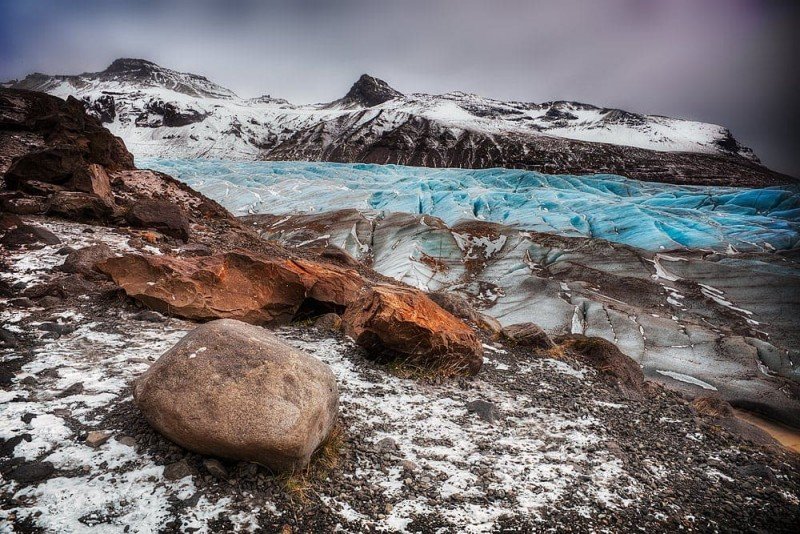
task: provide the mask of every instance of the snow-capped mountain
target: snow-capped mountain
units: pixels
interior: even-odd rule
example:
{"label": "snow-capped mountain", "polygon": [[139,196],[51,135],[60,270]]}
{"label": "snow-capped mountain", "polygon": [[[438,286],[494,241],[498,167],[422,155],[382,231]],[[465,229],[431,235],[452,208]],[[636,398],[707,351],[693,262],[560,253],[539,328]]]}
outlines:
{"label": "snow-capped mountain", "polygon": [[265,160],[309,160],[347,162],[392,163],[421,166],[478,168],[495,167],[523,168],[552,173],[612,173],[645,180],[732,185],[766,185],[788,181],[786,177],[764,168],[750,149],[741,145],[726,128],[711,124],[629,112],[564,101],[541,103],[505,102],[460,92],[437,95],[400,93],[381,80],[364,74],[344,97],[326,104],[298,105],[268,96],[247,100],[199,75],[181,73],[138,59],[117,59],[103,72],[52,76],[37,73],[4,86],[42,91],[64,98],[73,96],[83,101],[87,109],[123,139],[136,156]]}

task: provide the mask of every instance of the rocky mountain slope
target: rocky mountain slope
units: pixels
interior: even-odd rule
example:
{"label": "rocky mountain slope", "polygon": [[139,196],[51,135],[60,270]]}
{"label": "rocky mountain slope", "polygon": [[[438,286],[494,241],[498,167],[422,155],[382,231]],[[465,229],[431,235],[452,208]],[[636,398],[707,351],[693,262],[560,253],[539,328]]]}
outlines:
{"label": "rocky mountain slope", "polygon": [[[639,365],[608,341],[589,336],[604,332],[588,298],[575,322],[585,329],[551,339],[532,323],[505,329],[453,293],[432,295],[377,273],[382,239],[375,234],[356,259],[341,247],[293,243],[291,232],[307,231],[312,237],[331,222],[234,219],[223,207],[163,173],[136,169],[123,142],[107,133],[74,99],[63,101],[35,91],[0,90],[0,150],[3,154],[0,225],[0,521],[12,531],[321,531],[482,532],[496,530],[734,530],[744,525],[772,532],[793,532],[800,509],[800,463],[764,432],[734,417],[731,407],[709,389],[693,402],[645,378]],[[338,389],[339,421],[302,472],[283,472],[245,461],[251,442],[226,438],[224,429],[194,424],[212,413],[212,421],[234,424],[272,394],[300,411],[294,413],[275,402],[275,427],[318,415],[300,410],[305,383],[293,374],[242,389],[262,360],[236,346],[192,345],[201,323],[216,318],[242,319],[271,329],[256,336],[328,369]],[[566,277],[564,293],[612,300],[637,287],[636,263],[644,260],[622,246],[601,248],[607,255],[578,259],[592,244],[541,240],[550,247],[543,257],[523,255],[523,260],[552,272],[528,278],[532,284],[558,284],[558,271],[585,271],[579,284]],[[419,267],[444,272],[507,270],[519,261],[490,262],[503,230],[487,224],[450,230],[433,219],[399,215],[414,235],[438,230],[465,245],[466,257],[419,258]],[[204,399],[152,405],[142,401],[143,378],[163,371],[165,350],[179,370],[150,386],[179,384]],[[689,336],[704,303],[692,284],[675,284],[691,312],[681,318]],[[215,363],[208,380],[232,381],[240,389],[193,387],[189,370],[200,371]],[[584,261],[601,267],[620,275],[602,297]],[[726,328],[747,336],[745,311],[732,309]],[[661,295],[658,278],[640,290],[654,311]],[[373,223],[353,211],[355,239],[367,238]],[[208,436],[201,451],[181,437],[188,426]],[[653,260],[664,281],[674,278],[680,259],[668,268]],[[497,288],[486,285],[474,293],[492,302]],[[724,317],[716,307],[707,319],[714,329]],[[406,265],[405,249],[383,258]],[[561,314],[553,299],[534,305]],[[709,287],[712,300],[727,302],[716,287]],[[287,245],[261,237],[276,232]],[[571,266],[554,261],[573,254]],[[523,236],[505,236],[511,247]],[[622,318],[608,312],[610,325]]]}
{"label": "rocky mountain slope", "polygon": [[401,94],[383,81],[364,74],[344,97],[326,104],[298,105],[267,96],[242,100],[231,91],[197,75],[179,73],[144,60],[119,59],[102,72],[77,75],[34,74],[4,86],[42,91],[64,98],[75,96],[138,156],[387,163],[437,167],[485,168],[490,167],[523,168],[558,174],[612,173],[643,180],[681,183],[759,186],[786,183],[790,178],[763,167],[750,149],[741,145],[726,128],[715,125],[562,101],[542,103],[505,102],[459,92],[441,95]]}

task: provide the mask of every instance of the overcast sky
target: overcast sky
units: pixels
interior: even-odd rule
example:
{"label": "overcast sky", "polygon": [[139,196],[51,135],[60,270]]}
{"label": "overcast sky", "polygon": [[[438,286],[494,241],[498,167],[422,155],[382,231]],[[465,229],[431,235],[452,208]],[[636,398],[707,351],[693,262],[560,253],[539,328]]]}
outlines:
{"label": "overcast sky", "polygon": [[764,0],[684,0],[418,1],[344,0],[247,1],[243,0],[163,2],[0,0],[0,79],[20,78],[33,71],[64,74],[102,70],[116,57],[141,57],[174,69],[202,74],[246,97],[269,94],[300,103],[332,100],[343,95],[358,76],[366,72],[381,78],[400,91],[438,93],[459,89],[496,98],[530,101],[575,100],[627,110],[701,120],[725,125],[772,168],[800,176],[798,69],[800,2],[771,2]]}

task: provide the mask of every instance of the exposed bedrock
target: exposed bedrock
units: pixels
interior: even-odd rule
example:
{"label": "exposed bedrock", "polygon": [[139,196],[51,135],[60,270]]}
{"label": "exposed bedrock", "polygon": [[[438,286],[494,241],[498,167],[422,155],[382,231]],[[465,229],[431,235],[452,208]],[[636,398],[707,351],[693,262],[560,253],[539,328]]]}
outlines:
{"label": "exposed bedrock", "polygon": [[200,321],[222,318],[232,318],[255,324],[279,324],[329,313],[343,314],[342,321],[348,334],[375,359],[401,361],[458,374],[475,374],[481,369],[483,350],[480,341],[471,328],[436,304],[420,290],[382,284],[373,285],[354,270],[300,259],[273,259],[241,251],[210,256],[181,258],[176,257],[132,254],[105,259],[97,264],[97,269],[111,277],[129,296],[162,313]]}
{"label": "exposed bedrock", "polygon": [[187,240],[191,223],[224,225],[232,220],[228,212],[219,205],[165,174],[135,169],[132,156],[121,139],[112,135],[98,120],[86,114],[81,103],[71,97],[66,101],[44,94],[31,91],[0,89],[0,169],[5,187],[0,190],[0,209],[19,214],[47,214],[74,221],[107,224],[129,224],[136,227],[152,229],[176,238]]}
{"label": "exposed bedrock", "polygon": [[330,433],[338,417],[338,391],[334,375],[328,366],[304,352],[289,346],[264,329],[235,320],[218,320],[197,327],[158,359],[132,386],[135,401],[150,424],[171,440],[197,453],[259,463],[275,471],[293,470],[307,465],[312,454]]}
{"label": "exposed bedrock", "polygon": [[795,253],[718,254],[701,251],[652,253],[597,239],[563,237],[520,230],[497,224],[475,221],[450,227],[432,216],[345,210],[322,214],[287,216],[254,215],[243,219],[265,236],[295,247],[337,245],[382,273],[424,290],[460,293],[478,310],[497,319],[504,326],[528,322],[539,325],[550,335],[579,334],[607,339],[640,364],[645,375],[692,396],[715,394],[739,406],[800,426],[800,349],[800,330],[796,321],[800,314],[800,270]]}
{"label": "exposed bedrock", "polygon": [[441,308],[421,292],[417,290],[385,285],[377,285],[363,292],[347,310],[343,318],[346,332],[360,345],[366,348],[369,353],[379,358],[395,359],[399,357],[408,363],[437,368],[451,374],[475,374],[481,369],[483,358],[483,348],[477,335],[461,321]]}
{"label": "exposed bedrock", "polygon": [[99,264],[97,268],[109,275],[130,296],[158,311],[189,319],[206,320],[221,318],[232,318],[256,324],[289,322],[309,298],[313,305],[326,310],[343,309],[364,283],[356,272],[302,261],[276,260],[241,251],[206,257],[189,258],[143,255],[128,255],[109,259]]}

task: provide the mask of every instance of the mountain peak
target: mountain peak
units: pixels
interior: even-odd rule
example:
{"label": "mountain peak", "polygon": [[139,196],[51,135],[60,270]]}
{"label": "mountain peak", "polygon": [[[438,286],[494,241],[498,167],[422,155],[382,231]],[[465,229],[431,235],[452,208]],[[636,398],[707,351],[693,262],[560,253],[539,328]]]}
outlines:
{"label": "mountain peak", "polygon": [[81,76],[95,78],[103,81],[112,80],[119,80],[147,86],[159,86],[192,96],[222,98],[231,98],[236,96],[233,92],[208,80],[206,77],[189,73],[183,73],[162,67],[151,61],[137,58],[121,58],[114,60],[103,72],[85,74]]}
{"label": "mountain peak", "polygon": [[156,70],[162,70],[160,66],[148,60],[133,58],[120,58],[115,60],[105,69],[104,73],[117,73],[140,72],[150,72]]}
{"label": "mountain peak", "polygon": [[353,103],[369,107],[375,106],[397,97],[404,96],[400,92],[394,89],[381,79],[363,73],[358,80],[353,84],[349,91],[342,100],[348,103]]}

